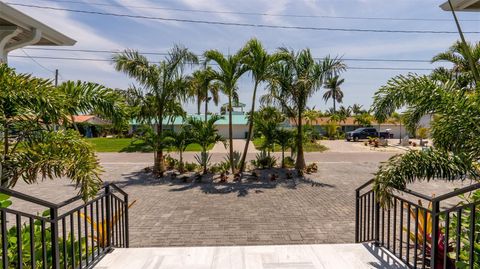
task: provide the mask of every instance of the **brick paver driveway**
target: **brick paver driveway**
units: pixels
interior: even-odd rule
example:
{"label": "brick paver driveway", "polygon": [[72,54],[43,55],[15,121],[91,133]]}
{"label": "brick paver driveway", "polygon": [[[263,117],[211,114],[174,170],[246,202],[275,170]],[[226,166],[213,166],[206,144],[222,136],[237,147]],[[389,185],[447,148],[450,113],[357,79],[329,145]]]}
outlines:
{"label": "brick paver driveway", "polygon": [[[150,178],[140,171],[152,161],[152,154],[99,154],[105,169],[104,180],[115,182],[130,194],[131,200],[138,200],[131,210],[130,221],[131,247],[160,246],[187,246],[293,244],[338,243],[350,243],[354,241],[354,189],[370,178],[379,165],[379,161],[386,160],[393,153],[346,153],[326,152],[318,154],[307,154],[307,161],[320,161],[318,173],[307,177],[318,184],[305,181],[296,183],[281,181],[274,184],[268,182],[234,183],[223,185],[180,183],[163,182]],[[70,197],[75,193],[72,185],[62,180],[44,182],[36,185],[19,184],[16,189],[38,197],[58,202]],[[436,191],[448,189],[443,183],[429,184]]]}

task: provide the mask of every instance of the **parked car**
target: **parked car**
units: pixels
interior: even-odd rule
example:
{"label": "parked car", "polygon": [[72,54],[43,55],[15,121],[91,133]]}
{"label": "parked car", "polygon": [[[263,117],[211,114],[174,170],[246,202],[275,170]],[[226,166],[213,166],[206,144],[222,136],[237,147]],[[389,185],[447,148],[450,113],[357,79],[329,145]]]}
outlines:
{"label": "parked car", "polygon": [[361,139],[367,139],[370,137],[390,138],[390,136],[389,132],[381,132],[379,133],[375,128],[371,127],[365,127],[361,128],[357,128],[356,130],[349,132],[346,133],[346,140],[349,141],[354,140],[352,141],[357,141]]}

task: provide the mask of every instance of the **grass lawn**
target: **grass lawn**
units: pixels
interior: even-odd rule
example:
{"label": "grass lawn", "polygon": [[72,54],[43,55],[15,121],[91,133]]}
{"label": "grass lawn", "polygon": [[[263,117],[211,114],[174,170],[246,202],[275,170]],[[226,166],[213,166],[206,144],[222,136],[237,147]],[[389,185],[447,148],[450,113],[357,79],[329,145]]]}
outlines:
{"label": "grass lawn", "polygon": [[[309,143],[304,144],[304,151],[307,152],[322,152],[328,149],[327,147],[319,143],[313,143],[309,142]],[[254,140],[253,138],[253,143],[256,148],[256,149],[260,150],[261,145],[262,145],[263,138],[255,138]],[[274,144],[274,151],[277,152],[281,152],[281,148],[278,144]],[[287,148],[286,151],[289,151],[290,149],[291,148]]]}
{"label": "grass lawn", "polygon": [[[106,138],[102,137],[100,138],[87,138],[86,141],[90,143],[97,152],[152,152],[152,148],[148,146],[141,140],[130,138]],[[196,144],[192,144],[187,147],[186,151],[201,151],[200,145]],[[209,150],[214,147],[212,144],[209,148]],[[174,151],[174,149],[170,149],[170,151]]]}

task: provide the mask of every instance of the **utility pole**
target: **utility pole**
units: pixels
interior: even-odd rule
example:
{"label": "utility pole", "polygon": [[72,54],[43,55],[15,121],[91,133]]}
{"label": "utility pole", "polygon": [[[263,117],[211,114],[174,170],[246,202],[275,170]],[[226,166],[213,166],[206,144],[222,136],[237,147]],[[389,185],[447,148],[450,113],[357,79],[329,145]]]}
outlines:
{"label": "utility pole", "polygon": [[55,69],[55,87],[59,86],[58,85],[58,76],[59,74],[58,69]]}

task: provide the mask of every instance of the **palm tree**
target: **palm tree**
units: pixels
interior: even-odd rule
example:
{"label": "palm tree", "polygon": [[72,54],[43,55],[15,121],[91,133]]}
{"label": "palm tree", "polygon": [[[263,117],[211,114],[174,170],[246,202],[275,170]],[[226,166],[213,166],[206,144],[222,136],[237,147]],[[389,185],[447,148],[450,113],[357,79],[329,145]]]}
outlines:
{"label": "palm tree", "polygon": [[113,124],[118,126],[122,124],[126,117],[125,108],[121,96],[113,90],[95,83],[78,81],[66,81],[58,86],[59,91],[64,95],[67,101],[66,109],[70,115],[70,119],[74,127],[78,131],[77,125],[73,120],[73,116],[86,113],[95,113],[107,119],[111,119]]}
{"label": "palm tree", "polygon": [[[267,80],[270,74],[270,70],[273,65],[283,59],[285,55],[281,53],[274,53],[270,55],[263,47],[260,41],[256,39],[250,39],[242,50],[242,52],[245,56],[243,60],[245,65],[251,73],[254,83],[250,115],[253,115],[255,111],[257,89],[260,84],[261,83]],[[250,142],[252,138],[253,128],[254,126],[252,117],[250,116],[247,137],[242,157],[240,161],[240,167],[239,172],[242,173],[245,168],[245,162]]]}
{"label": "palm tree", "polygon": [[0,64],[0,87],[3,91],[0,95],[0,130],[2,137],[0,152],[0,182],[3,187],[12,188],[21,180],[29,184],[33,184],[45,179],[51,179],[64,176],[70,178],[75,186],[80,187],[80,192],[85,200],[96,195],[101,183],[100,177],[101,169],[99,162],[91,146],[74,130],[63,130],[55,131],[53,126],[62,124],[66,125],[72,112],[70,101],[59,88],[53,86],[51,81],[34,77],[30,75],[19,74],[5,64]]}
{"label": "palm tree", "polygon": [[415,126],[423,115],[430,114],[435,114],[434,124],[431,125],[431,134],[435,147],[427,151],[409,151],[405,154],[394,156],[381,166],[375,177],[374,189],[383,205],[389,204],[392,192],[396,189],[404,189],[408,183],[418,180],[431,180],[435,179],[454,180],[465,179],[480,180],[480,170],[478,166],[480,159],[480,139],[478,139],[478,124],[480,112],[480,92],[478,88],[467,91],[459,87],[455,81],[441,82],[433,80],[428,76],[410,74],[406,76],[401,75],[392,79],[377,91],[374,97],[373,109],[377,119],[384,120],[391,116],[397,108],[407,107],[404,120],[406,126]]}
{"label": "palm tree", "polygon": [[241,51],[233,55],[224,56],[223,54],[216,50],[209,50],[204,53],[204,56],[207,62],[214,61],[218,66],[218,70],[212,70],[213,79],[221,83],[223,92],[228,96],[228,105],[227,109],[229,114],[228,118],[229,122],[229,156],[232,173],[235,174],[237,167],[234,167],[233,152],[233,138],[232,115],[232,103],[233,99],[238,102],[237,83],[239,79],[248,69],[243,63],[243,55]]}
{"label": "palm tree", "polygon": [[191,80],[191,86],[189,94],[192,97],[196,98],[197,106],[197,114],[200,115],[201,103],[205,102],[204,112],[205,116],[205,121],[207,121],[208,109],[208,101],[213,100],[214,104],[218,106],[219,98],[219,92],[221,88],[221,84],[215,81],[213,77],[212,68],[208,66],[203,69],[193,72]]}
{"label": "palm tree", "polygon": [[352,113],[355,115],[361,114],[365,112],[366,112],[363,108],[363,106],[358,104],[355,104],[351,106]]}
{"label": "palm tree", "polygon": [[353,116],[352,115],[352,111],[351,107],[340,106],[338,113],[344,116],[345,116],[345,118]]}
{"label": "palm tree", "polygon": [[318,117],[319,119],[322,115],[323,114],[319,111],[314,109],[307,109],[304,113],[304,118],[308,121],[305,123],[312,125],[314,124],[312,124],[314,121],[316,125],[318,122]]}
{"label": "palm tree", "polygon": [[267,151],[268,157],[274,149],[275,137],[276,137],[279,125],[286,119],[276,108],[272,107],[265,107],[253,114],[253,120],[255,127],[255,131],[262,135],[262,142],[261,149]]}
{"label": "palm tree", "polygon": [[[464,74],[473,72],[471,67],[468,56],[471,55],[474,62],[479,70],[480,66],[480,41],[474,44],[466,43],[466,48],[461,41],[457,41],[445,52],[440,53],[433,57],[431,61],[432,63],[440,61],[446,61],[453,64],[452,72],[456,74]],[[472,78],[474,76],[469,76]]]}
{"label": "palm tree", "polygon": [[[222,119],[222,117],[218,115],[212,115],[207,121],[203,121],[199,119],[191,117],[186,121],[192,131],[190,134],[193,142],[199,144],[202,149],[201,156],[206,156],[208,153],[208,147],[211,145],[221,141],[225,142],[224,138],[219,135],[217,130],[215,124],[218,120]],[[208,162],[202,162],[203,166],[203,174],[207,174],[207,168]]]}
{"label": "palm tree", "polygon": [[374,119],[374,118],[370,113],[366,112],[354,116],[354,123],[364,127],[368,126],[372,126],[372,122]]}
{"label": "palm tree", "polygon": [[124,72],[130,77],[134,79],[148,91],[149,104],[154,111],[154,115],[146,115],[146,118],[155,120],[156,125],[157,139],[154,149],[154,172],[162,174],[164,170],[163,150],[165,146],[162,142],[163,133],[163,121],[169,108],[172,103],[179,102],[185,99],[189,84],[183,72],[183,67],[188,63],[194,63],[198,62],[196,55],[192,53],[186,48],[178,46],[174,46],[169,52],[167,57],[158,64],[151,63],[146,57],[133,50],[126,50],[113,56],[116,70]]}
{"label": "palm tree", "polygon": [[344,96],[344,95],[340,87],[344,82],[344,79],[340,79],[339,76],[334,76],[332,77],[327,79],[324,86],[328,90],[324,93],[323,98],[326,102],[331,98],[333,101],[333,113],[336,114],[336,102],[341,103]]}
{"label": "palm tree", "polygon": [[294,135],[295,137],[295,133],[293,130],[283,129],[277,129],[276,134],[275,132],[275,137],[274,141],[281,147],[282,152],[282,156],[281,167],[285,169],[285,162],[284,164],[285,156],[285,151],[287,148],[292,146]]}
{"label": "palm tree", "polygon": [[183,174],[184,170],[183,153],[189,145],[193,143],[194,141],[192,135],[193,134],[192,130],[190,130],[189,126],[182,126],[180,131],[174,132],[176,131],[170,131],[166,136],[165,142],[170,146],[174,147],[177,152],[179,153],[179,172]]}
{"label": "palm tree", "polygon": [[270,92],[266,96],[262,97],[263,102],[269,103],[273,103],[281,107],[288,117],[295,117],[297,126],[296,148],[297,152],[297,158],[295,168],[302,171],[305,167],[305,162],[303,148],[303,134],[302,123],[308,100],[315,92],[319,90],[324,83],[326,78],[332,74],[342,71],[345,67],[341,60],[327,57],[320,61],[315,61],[309,49],[304,49],[297,53],[281,47],[280,52],[284,53],[288,56],[281,62],[274,65],[269,87]]}

